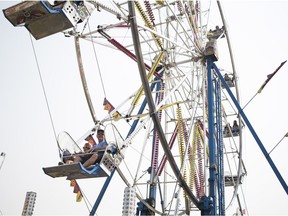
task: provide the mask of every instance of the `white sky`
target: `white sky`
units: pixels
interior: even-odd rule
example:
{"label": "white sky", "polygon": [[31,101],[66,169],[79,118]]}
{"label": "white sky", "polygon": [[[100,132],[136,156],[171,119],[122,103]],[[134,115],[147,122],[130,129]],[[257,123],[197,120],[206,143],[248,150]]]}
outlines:
{"label": "white sky", "polygon": [[[84,202],[76,203],[75,198],[68,181],[64,179],[53,179],[43,174],[42,167],[56,165],[59,159],[55,138],[49,117],[28,32],[25,28],[15,28],[0,14],[1,33],[0,38],[1,43],[0,98],[1,102],[0,115],[0,152],[6,152],[6,159],[0,171],[0,215],[20,215],[27,190],[37,192],[35,215],[84,215],[88,213]],[[267,75],[271,73],[284,61],[288,59],[288,31],[286,25],[288,18],[288,1],[224,1],[223,6],[232,42],[239,78],[242,104],[246,104],[257,91],[265,80]],[[57,34],[50,37],[37,41],[33,39],[57,135],[64,130],[69,132],[76,140],[93,125],[86,103],[80,81],[75,55],[73,38],[64,38],[62,34]],[[288,215],[287,195],[247,129],[246,131],[244,160],[248,174],[243,189],[250,215]],[[285,97],[288,90],[288,62],[255,99],[244,110],[255,130],[262,141],[268,152],[277,144],[288,130],[286,125],[288,118],[288,104]],[[125,90],[127,81],[125,73],[129,74],[130,67],[126,72],[112,66],[111,61],[105,54],[99,56],[101,69],[113,73],[104,75],[104,82],[113,76],[118,82],[113,82],[113,88]],[[122,195],[119,199],[119,203],[111,203],[109,197],[114,196],[119,179],[114,177],[112,185],[105,195],[99,209],[99,215],[121,215]],[[288,161],[288,141],[286,137],[270,155],[287,183],[288,173],[287,167]],[[103,183],[102,179],[94,179],[78,183],[88,194],[90,200],[93,204]],[[106,114],[102,109],[103,93],[93,93],[99,105],[95,105],[100,116]],[[0,1],[0,8],[5,9],[17,2]],[[117,104],[117,96],[108,93],[108,97]],[[136,77],[130,85],[137,85],[140,79]],[[91,92],[103,91],[101,86],[97,86]],[[127,89],[126,95],[133,93]]]}

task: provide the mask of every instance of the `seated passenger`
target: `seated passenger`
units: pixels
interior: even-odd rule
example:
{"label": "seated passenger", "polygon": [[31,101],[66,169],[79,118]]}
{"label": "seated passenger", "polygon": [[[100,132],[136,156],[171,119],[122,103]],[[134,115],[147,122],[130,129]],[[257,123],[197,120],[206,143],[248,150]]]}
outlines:
{"label": "seated passenger", "polygon": [[90,154],[85,155],[81,156],[76,156],[74,160],[74,162],[80,162],[82,163],[84,167],[88,167],[91,165],[93,165],[100,162],[105,152],[105,150],[108,144],[107,143],[105,140],[104,134],[104,130],[100,129],[98,129],[96,135],[98,140],[98,144],[94,145],[89,152]]}
{"label": "seated passenger", "polygon": [[232,78],[226,73],[225,72],[224,79],[229,87],[233,87],[234,85],[234,78]]}
{"label": "seated passenger", "polygon": [[224,79],[226,81],[232,81],[228,74],[226,73],[225,72]]}
{"label": "seated passenger", "polygon": [[73,162],[74,158],[73,156],[68,149],[64,149],[63,153],[62,154],[62,161],[57,164],[59,165],[68,164],[72,162]]}
{"label": "seated passenger", "polygon": [[227,136],[225,137],[229,136],[231,128],[231,127],[230,123],[227,123],[224,128],[223,134],[225,135],[223,136]]}
{"label": "seated passenger", "polygon": [[[85,143],[83,147],[83,150],[85,150],[78,153],[72,155],[69,150],[65,149],[62,154],[63,155],[62,157],[62,161],[58,163],[58,165],[69,164],[73,163],[74,162],[76,157],[79,157],[84,158],[82,159],[86,161],[87,160],[88,160],[90,156],[90,155],[84,153],[88,153],[90,152],[92,147],[89,143]],[[85,160],[85,159],[86,156],[88,158]]]}
{"label": "seated passenger", "polygon": [[87,153],[91,150],[92,147],[91,144],[87,143],[85,143],[83,147],[84,152]]}
{"label": "seated passenger", "polygon": [[239,127],[236,120],[234,120],[232,128],[232,131],[233,135],[238,135],[239,131]]}
{"label": "seated passenger", "polygon": [[84,152],[82,152],[77,156],[74,158],[74,163],[76,160],[76,162],[80,162],[80,161],[78,161],[80,159],[75,159],[79,157],[80,157],[81,161],[81,162],[82,163],[86,162],[91,156],[90,152],[92,148],[92,147],[89,143],[85,143],[83,147]]}

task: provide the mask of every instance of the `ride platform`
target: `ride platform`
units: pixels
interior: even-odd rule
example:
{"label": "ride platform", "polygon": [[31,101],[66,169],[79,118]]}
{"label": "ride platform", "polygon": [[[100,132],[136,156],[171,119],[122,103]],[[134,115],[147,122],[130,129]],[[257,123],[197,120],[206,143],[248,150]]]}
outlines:
{"label": "ride platform", "polygon": [[72,164],[68,164],[55,166],[51,167],[43,168],[44,173],[54,178],[61,177],[67,177],[67,180],[78,179],[92,178],[103,177],[107,177],[111,174],[110,173],[105,167],[98,164],[90,166],[91,167],[86,168],[80,163],[74,163]]}
{"label": "ride platform", "polygon": [[70,1],[62,1],[56,5],[52,5],[47,1],[24,1],[2,11],[6,18],[10,21],[13,26],[25,26],[29,32],[33,35],[35,39],[40,39],[45,37],[68,29],[74,27],[77,22],[81,19],[79,15],[75,9]]}
{"label": "ride platform", "polygon": [[[232,175],[234,176],[225,176],[225,186],[227,187],[231,186],[235,186],[236,183],[238,179],[238,176],[236,175]],[[239,178],[239,184],[242,184],[243,180],[242,175],[240,175]]]}

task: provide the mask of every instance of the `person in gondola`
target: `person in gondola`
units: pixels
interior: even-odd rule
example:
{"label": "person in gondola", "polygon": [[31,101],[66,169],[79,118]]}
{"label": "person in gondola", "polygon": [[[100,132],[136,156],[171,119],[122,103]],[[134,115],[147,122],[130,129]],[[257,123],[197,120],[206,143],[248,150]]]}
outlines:
{"label": "person in gondola", "polygon": [[227,123],[224,128],[223,134],[224,132],[224,137],[225,137],[229,136],[231,128],[231,127],[230,123]]}
{"label": "person in gondola", "polygon": [[233,87],[234,85],[234,76],[232,79],[226,72],[224,75],[224,79],[229,87]]}
{"label": "person in gondola", "polygon": [[239,127],[236,120],[234,120],[232,128],[232,131],[233,135],[238,135],[239,131]]}
{"label": "person in gondola", "polygon": [[73,162],[74,158],[73,156],[68,149],[64,149],[63,153],[62,154],[62,161],[58,163],[58,165],[69,164],[72,162]]}
{"label": "person in gondola", "polygon": [[83,147],[83,151],[80,152],[76,154],[76,156],[71,154],[69,151],[70,150],[65,149],[63,152],[63,163],[62,161],[58,163],[58,165],[69,164],[74,163],[75,162],[75,158],[77,157],[81,157],[81,160],[85,161],[88,160],[91,155],[87,154],[91,151],[92,145],[87,142],[88,143],[85,143]]}
{"label": "person in gondola", "polygon": [[230,81],[231,79],[227,73],[225,73],[224,76],[224,80],[226,81]]}
{"label": "person in gondola", "polygon": [[86,153],[90,152],[92,147],[90,143],[85,143],[83,147],[83,151]]}
{"label": "person in gondola", "polygon": [[[81,156],[81,162],[83,163],[88,160],[91,156],[90,151],[91,153],[92,146],[91,144],[87,142],[87,143],[84,144],[83,149],[83,153],[82,151],[79,155],[80,158]],[[76,156],[74,160],[74,163],[77,157],[78,156]]]}
{"label": "person in gondola", "polygon": [[94,145],[89,152],[90,153],[82,156],[76,156],[74,160],[74,163],[81,162],[85,168],[95,164],[100,162],[105,152],[105,150],[108,144],[107,143],[105,139],[104,132],[104,130],[98,128],[96,136],[98,140],[98,144]]}

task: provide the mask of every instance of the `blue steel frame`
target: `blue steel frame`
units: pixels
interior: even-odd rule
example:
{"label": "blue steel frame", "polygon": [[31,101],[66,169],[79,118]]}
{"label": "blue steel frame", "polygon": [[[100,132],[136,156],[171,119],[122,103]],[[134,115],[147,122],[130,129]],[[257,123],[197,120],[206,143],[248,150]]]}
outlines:
{"label": "blue steel frame", "polygon": [[[202,209],[200,209],[202,215],[225,215],[225,203],[223,163],[223,143],[221,111],[221,94],[219,81],[215,84],[216,88],[214,89],[212,68],[215,71],[223,86],[224,86],[233,102],[242,118],[246,124],[258,145],[285,191],[288,195],[288,186],[275,165],[255,131],[235,97],[211,57],[207,57],[207,70],[208,92],[208,117],[209,125],[208,123],[209,141],[209,157],[210,161],[209,168],[209,196],[204,198],[201,203]],[[89,215],[94,215],[109,184],[115,169],[107,179]],[[216,92],[215,102],[216,108],[216,117],[214,114],[214,91]],[[153,190],[151,187],[150,196],[153,197]],[[216,124],[216,140],[214,139],[215,129]],[[133,129],[128,134],[132,132],[136,125],[133,125]],[[216,157],[219,160],[217,165]],[[154,85],[150,87],[154,89]],[[136,120],[133,124],[137,124]],[[218,175],[216,170],[218,167]],[[216,188],[218,188],[217,193],[216,192]],[[142,103],[145,104],[146,100]],[[218,178],[218,185],[217,182],[217,176]],[[217,200],[217,194],[218,196],[218,203]],[[143,109],[143,106],[140,111]]]}
{"label": "blue steel frame", "polygon": [[94,204],[93,208],[91,210],[89,215],[95,215],[96,212],[106,191],[106,189],[107,189],[112,178],[115,172],[116,168],[111,172],[110,176],[107,177],[105,182],[104,183],[104,184],[97,198],[97,199]]}
{"label": "blue steel frame", "polygon": [[[223,164],[216,165],[216,155],[218,156],[218,162],[222,163],[221,160],[221,154],[223,160],[223,153],[221,145],[223,146],[222,128],[221,123],[221,117],[218,115],[221,115],[220,108],[218,102],[220,96],[221,96],[219,91],[215,90],[216,94],[215,98],[216,102],[216,118],[214,115],[214,96],[213,73],[212,69],[216,72],[217,76],[227,91],[242,118],[249,129],[254,138],[268,162],[282,186],[287,195],[288,193],[288,188],[286,183],[265,148],[249,121],[240,105],[227,84],[224,79],[216,65],[213,61],[211,57],[208,56],[206,60],[207,60],[207,69],[208,91],[208,119],[209,123],[208,127],[209,133],[209,157],[210,161],[209,170],[209,196],[207,200],[208,202],[211,201],[210,205],[205,205],[203,211],[205,213],[211,215],[217,215],[217,208],[216,203],[218,203],[218,215],[225,215],[224,192],[223,186],[224,180],[223,174],[220,169],[222,169]],[[216,177],[217,179],[216,166],[219,170],[218,177],[218,191],[218,202],[216,202]],[[214,136],[215,122],[217,128],[216,132],[217,136],[217,149],[216,148]],[[218,150],[218,154],[216,154],[216,149]]]}
{"label": "blue steel frame", "polygon": [[[212,58],[208,56],[207,61],[207,74],[208,92],[207,96],[208,102],[208,119],[209,125],[208,123],[209,141],[208,143],[209,147],[209,180],[208,178],[209,184],[209,199],[212,203],[212,207],[211,211],[205,212],[206,215],[209,212],[210,215],[216,215],[216,170],[217,166],[216,159],[216,147],[214,137],[214,123],[215,125],[214,119],[215,121],[214,112],[214,87],[213,83],[212,64]],[[206,208],[208,207],[207,205]]]}
{"label": "blue steel frame", "polygon": [[218,170],[217,178],[218,190],[218,209],[219,215],[225,215],[225,189],[224,168],[224,150],[223,152],[224,146],[223,139],[222,118],[222,112],[221,91],[221,83],[220,81],[216,79],[215,82],[215,88],[216,108],[216,136],[217,150]]}
{"label": "blue steel frame", "polygon": [[212,63],[212,66],[211,66],[215,71],[216,72],[218,77],[221,81],[222,85],[223,84],[227,91],[234,104],[238,110],[239,113],[249,129],[254,138],[265,157],[271,167],[286,193],[287,195],[288,193],[288,187],[285,181],[268,153],[260,139],[252,126],[249,121],[243,110],[240,106],[238,102],[227,84],[221,74],[215,63]]}
{"label": "blue steel frame", "polygon": [[[209,157],[210,161],[209,172],[209,196],[208,200],[212,201],[212,205],[211,209],[205,209],[205,212],[211,215],[217,215],[216,196],[216,177],[218,177],[218,205],[219,215],[225,215],[224,179],[223,174],[224,176],[223,163],[223,157],[223,143],[221,119],[221,104],[219,104],[219,97],[221,97],[220,91],[218,91],[219,81],[224,86],[237,109],[242,118],[249,129],[254,138],[268,162],[285,191],[288,195],[288,188],[286,183],[265,148],[245,114],[243,110],[224,79],[216,65],[213,61],[211,57],[207,56],[207,69],[208,91],[208,119],[209,123],[208,127],[209,131]],[[214,96],[213,73],[213,68],[216,73],[219,79],[217,83],[215,91],[216,95],[215,97],[216,103],[216,136],[217,148],[216,148],[214,136],[215,121],[214,114]],[[216,167],[218,167],[218,176],[216,171]],[[219,164],[217,166],[216,163],[217,163],[216,158]],[[216,154],[216,149],[218,151]]]}

